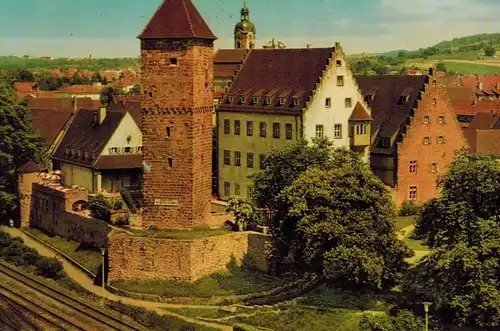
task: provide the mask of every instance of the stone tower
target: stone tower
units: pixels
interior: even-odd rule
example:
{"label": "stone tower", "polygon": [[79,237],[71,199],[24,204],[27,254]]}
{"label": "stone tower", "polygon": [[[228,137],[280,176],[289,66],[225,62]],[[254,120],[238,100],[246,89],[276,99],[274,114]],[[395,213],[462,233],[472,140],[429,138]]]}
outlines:
{"label": "stone tower", "polygon": [[141,40],[141,80],[142,86],[141,97],[143,144],[144,187],[143,208],[143,225],[146,229],[151,226],[167,229],[190,229],[208,224],[211,211],[211,196],[213,81],[213,43],[216,38],[193,4],[190,0],[164,0],[138,38]]}
{"label": "stone tower", "polygon": [[234,35],[235,45],[235,49],[251,49],[255,48],[255,40],[256,30],[255,26],[249,19],[249,10],[245,0],[243,8],[241,10],[241,20],[235,26]]}

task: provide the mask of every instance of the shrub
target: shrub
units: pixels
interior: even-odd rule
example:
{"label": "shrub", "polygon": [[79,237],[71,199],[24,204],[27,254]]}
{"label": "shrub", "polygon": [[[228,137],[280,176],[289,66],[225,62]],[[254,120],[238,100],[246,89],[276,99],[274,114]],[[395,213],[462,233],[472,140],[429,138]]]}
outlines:
{"label": "shrub", "polygon": [[113,207],[114,210],[121,210],[123,208],[123,204],[122,200],[119,199],[115,201]]}
{"label": "shrub", "polygon": [[109,223],[110,222],[111,210],[112,207],[110,203],[102,194],[98,194],[90,201],[88,209],[91,211],[92,217],[105,221]]}
{"label": "shrub", "polygon": [[120,192],[121,196],[125,203],[132,213],[137,213],[137,208],[136,208],[132,197],[130,193],[127,189],[123,188],[122,188]]}
{"label": "shrub", "polygon": [[24,251],[21,257],[24,265],[28,266],[35,265],[36,265],[37,261],[41,258],[37,251],[36,250],[29,247],[24,247]]}
{"label": "shrub", "polygon": [[63,267],[60,261],[55,258],[49,258],[43,257],[36,263],[36,274],[47,278],[60,279],[63,275]]}
{"label": "shrub", "polygon": [[420,212],[421,208],[422,207],[417,205],[412,201],[405,200],[402,204],[400,209],[399,214],[401,216],[411,216],[416,215]]}
{"label": "shrub", "polygon": [[17,265],[23,264],[22,263],[22,259],[24,244],[16,240],[13,240],[9,246],[3,248],[0,254],[7,262],[11,262]]}
{"label": "shrub", "polygon": [[261,214],[257,213],[254,207],[250,201],[246,198],[241,196],[232,196],[228,202],[228,205],[225,212],[229,212],[234,215],[236,223],[239,229],[242,230],[256,229],[257,225],[263,224]]}

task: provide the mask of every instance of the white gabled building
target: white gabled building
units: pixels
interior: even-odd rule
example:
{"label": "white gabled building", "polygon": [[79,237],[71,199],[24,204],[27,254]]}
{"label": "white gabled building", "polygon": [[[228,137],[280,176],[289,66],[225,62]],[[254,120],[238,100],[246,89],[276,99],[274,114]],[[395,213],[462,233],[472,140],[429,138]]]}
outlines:
{"label": "white gabled building", "polygon": [[353,75],[348,66],[340,43],[336,43],[332,56],[319,81],[309,101],[304,108],[302,124],[304,137],[309,140],[315,137],[325,136],[333,140],[335,146],[350,148],[361,154],[365,161],[369,163],[371,110],[366,103]]}

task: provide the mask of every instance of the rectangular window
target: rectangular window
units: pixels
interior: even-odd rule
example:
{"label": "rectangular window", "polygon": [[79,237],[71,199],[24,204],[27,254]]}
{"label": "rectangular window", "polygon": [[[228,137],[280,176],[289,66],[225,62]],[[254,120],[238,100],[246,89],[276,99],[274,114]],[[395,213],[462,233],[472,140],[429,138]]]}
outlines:
{"label": "rectangular window", "polygon": [[325,106],[326,108],[330,108],[331,106],[331,98],[326,98],[325,101]]}
{"label": "rectangular window", "polygon": [[337,139],[341,139],[342,137],[342,124],[335,124],[334,127],[334,138]]}
{"label": "rectangular window", "polygon": [[240,120],[235,120],[234,123],[234,134],[236,135],[240,135]]}
{"label": "rectangular window", "polygon": [[264,122],[260,122],[260,137],[266,137],[266,123]]}
{"label": "rectangular window", "polygon": [[315,133],[316,137],[320,138],[323,137],[324,133],[324,129],[323,125],[316,125],[316,131]]}
{"label": "rectangular window", "polygon": [[234,152],[235,160],[235,166],[241,166],[241,153],[240,151],[236,151]]}
{"label": "rectangular window", "polygon": [[254,104],[258,104],[259,99],[257,98],[259,97],[253,97],[253,102]]}
{"label": "rectangular window", "polygon": [[293,101],[294,106],[298,106],[300,104],[300,100],[298,98],[294,98]]}
{"label": "rectangular window", "polygon": [[417,186],[413,185],[409,187],[409,200],[417,200]]}
{"label": "rectangular window", "polygon": [[228,101],[231,103],[235,102],[234,101],[234,97],[233,96],[229,96]]}
{"label": "rectangular window", "polygon": [[247,130],[247,136],[253,136],[253,123],[252,121],[248,121],[246,122]]}
{"label": "rectangular window", "polygon": [[125,147],[125,153],[131,153],[132,149],[131,147]]}
{"label": "rectangular window", "polygon": [[172,66],[176,66],[178,63],[178,59],[176,57],[172,57],[171,59],[170,57],[170,65]]}
{"label": "rectangular window", "polygon": [[428,116],[424,116],[424,124],[429,124],[430,122],[430,117]]}
{"label": "rectangular window", "polygon": [[273,138],[280,138],[280,123],[273,123]]}
{"label": "rectangular window", "polygon": [[337,86],[344,86],[344,76],[337,76]]}
{"label": "rectangular window", "polygon": [[337,67],[341,67],[342,61],[340,60],[336,60],[336,65]]}
{"label": "rectangular window", "polygon": [[352,106],[352,98],[345,98],[345,107],[347,108],[351,108]]}
{"label": "rectangular window", "polygon": [[261,154],[260,157],[260,168],[261,170],[265,170],[266,168],[266,156],[265,154]]}
{"label": "rectangular window", "polygon": [[267,97],[266,99],[266,103],[267,105],[271,105],[271,101],[272,101],[270,97]]}
{"label": "rectangular window", "polygon": [[291,140],[292,138],[292,125],[291,123],[287,123],[286,126],[286,138],[287,140]]}
{"label": "rectangular window", "polygon": [[224,182],[224,195],[226,196],[230,196],[230,182]]}
{"label": "rectangular window", "polygon": [[366,135],[367,133],[367,125],[365,124],[359,124],[357,125],[356,126],[356,135]]}
{"label": "rectangular window", "polygon": [[169,168],[173,168],[173,159],[172,158],[168,158],[168,164]]}
{"label": "rectangular window", "polygon": [[171,136],[171,127],[166,127],[166,134],[167,138],[170,138]]}
{"label": "rectangular window", "polygon": [[438,124],[442,124],[445,123],[445,117],[443,116],[438,116],[437,122]]}
{"label": "rectangular window", "polygon": [[247,197],[250,198],[253,196],[253,188],[251,186],[247,186]]}
{"label": "rectangular window", "polygon": [[410,163],[409,170],[410,174],[416,174],[417,172],[417,162],[415,159],[414,161],[410,161]]}
{"label": "rectangular window", "polygon": [[440,144],[444,144],[445,142],[445,137],[443,136],[439,136],[437,139],[437,143]]}
{"label": "rectangular window", "polygon": [[230,165],[230,151],[228,150],[224,150],[224,164],[226,165]]}
{"label": "rectangular window", "polygon": [[230,121],[229,119],[225,119],[224,122],[224,133],[226,134],[230,134]]}
{"label": "rectangular window", "polygon": [[436,162],[432,162],[430,165],[430,172],[432,173],[436,173],[438,170],[437,164]]}
{"label": "rectangular window", "polygon": [[253,168],[253,153],[247,153],[247,167],[249,168]]}
{"label": "rectangular window", "polygon": [[432,143],[431,137],[424,137],[423,139],[423,143],[424,145],[428,145]]}
{"label": "rectangular window", "polygon": [[245,104],[246,102],[246,97],[242,96],[240,98],[240,102],[241,104]]}
{"label": "rectangular window", "polygon": [[239,196],[240,194],[240,184],[236,183],[235,184],[235,195]]}
{"label": "rectangular window", "polygon": [[286,103],[286,98],[280,98],[280,105],[285,105]]}

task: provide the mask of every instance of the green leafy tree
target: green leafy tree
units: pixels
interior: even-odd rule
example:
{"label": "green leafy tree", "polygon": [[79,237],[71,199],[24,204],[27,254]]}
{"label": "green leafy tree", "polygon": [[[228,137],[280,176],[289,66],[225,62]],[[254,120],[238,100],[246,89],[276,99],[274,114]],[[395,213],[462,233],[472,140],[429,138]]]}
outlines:
{"label": "green leafy tree", "polygon": [[113,206],[111,204],[102,194],[97,194],[91,201],[90,199],[89,205],[88,207],[91,212],[92,217],[102,220],[106,222],[110,222],[111,218],[111,210]]}
{"label": "green leafy tree", "polygon": [[434,301],[439,315],[443,320],[464,326],[471,325],[487,329],[500,327],[500,285],[498,281],[500,274],[500,208],[500,163],[491,156],[471,155],[461,150],[456,156],[447,173],[439,182],[442,189],[441,195],[424,205],[421,213],[416,220],[416,235],[425,240],[432,249],[429,256],[412,269],[403,287],[412,301],[428,300]]}
{"label": "green leafy tree", "polygon": [[33,128],[29,112],[24,101],[22,102],[18,101],[15,90],[10,86],[0,83],[0,170],[0,208],[0,218],[11,216],[17,205],[16,197],[17,193],[17,178],[19,169],[29,161],[39,162],[43,160],[42,152],[44,148],[44,140],[40,133]]}
{"label": "green leafy tree", "polygon": [[47,278],[58,279],[62,278],[64,274],[62,263],[56,258],[49,258],[43,257],[37,262],[36,267],[36,274],[40,275]]}
{"label": "green leafy tree", "polygon": [[447,69],[444,63],[445,62],[438,62],[436,66],[436,70],[439,71],[443,72],[447,72]]}
{"label": "green leafy tree", "polygon": [[272,152],[267,159],[268,168],[255,177],[255,202],[261,206],[266,205],[271,208],[271,268],[277,273],[292,271],[299,273],[313,272],[322,276],[330,282],[358,288],[386,288],[396,284],[405,265],[403,258],[409,255],[409,251],[395,236],[393,207],[390,196],[380,180],[371,173],[367,165],[348,149],[335,149],[327,139],[320,139],[309,145],[304,141],[294,142],[283,149]]}
{"label": "green leafy tree", "polygon": [[377,75],[385,75],[389,74],[390,70],[390,68],[386,65],[385,65],[378,63],[373,68]]}
{"label": "green leafy tree", "polygon": [[70,78],[69,79],[69,84],[72,85],[79,85],[84,84],[84,81],[82,77],[77,72]]}
{"label": "green leafy tree", "polygon": [[374,316],[365,314],[360,322],[359,327],[359,331],[419,331],[424,330],[424,322],[422,318],[415,317],[410,311],[405,310],[401,310],[394,315],[378,315]]}
{"label": "green leafy tree", "polygon": [[485,56],[490,56],[490,57],[495,55],[496,54],[496,50],[495,49],[491,44],[486,44],[488,45],[484,46],[484,50]]}
{"label": "green leafy tree", "polygon": [[131,95],[140,95],[141,89],[140,91],[140,86],[141,85],[137,84],[135,85],[129,90],[128,94]]}
{"label": "green leafy tree", "polygon": [[262,224],[262,219],[261,214],[258,213],[250,201],[244,197],[240,196],[234,196],[229,199],[227,208],[226,212],[231,212],[234,216],[239,229],[244,230],[248,229],[248,225],[254,227]]}

